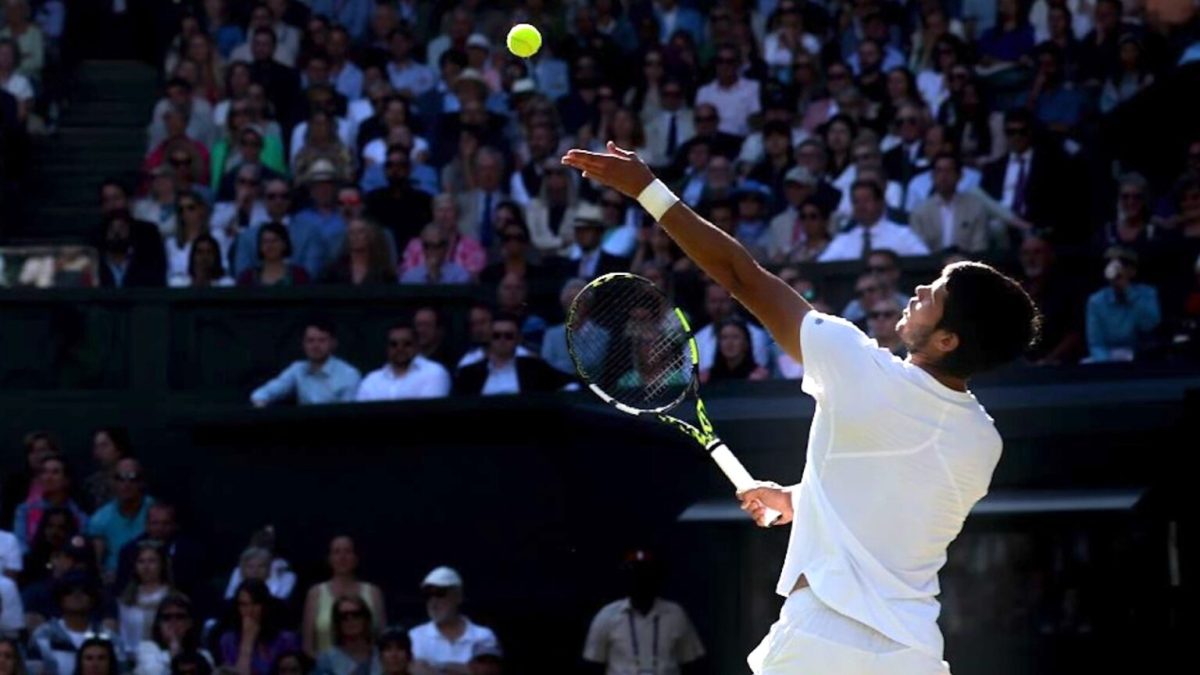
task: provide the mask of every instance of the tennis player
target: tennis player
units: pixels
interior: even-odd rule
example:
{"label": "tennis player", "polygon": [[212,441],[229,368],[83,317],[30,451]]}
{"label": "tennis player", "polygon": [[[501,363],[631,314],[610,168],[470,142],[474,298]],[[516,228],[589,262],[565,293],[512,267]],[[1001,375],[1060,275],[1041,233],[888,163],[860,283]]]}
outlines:
{"label": "tennis player", "polygon": [[757,520],[768,506],[783,514],[776,524],[792,523],[789,545],[776,591],[785,598],[780,617],[748,659],[752,672],[765,675],[944,675],[943,639],[938,626],[938,572],[971,507],[985,495],[1003,444],[991,418],[967,388],[969,377],[1017,358],[1034,340],[1040,323],[1034,304],[1017,283],[983,263],[959,263],[946,267],[936,282],[918,287],[896,327],[910,354],[905,361],[893,356],[846,320],[819,312],[781,280],[763,269],[737,241],[696,214],[661,182],[636,155],[609,143],[605,154],[571,149],[561,161],[637,200],[697,264],[759,319],[786,353],[806,367],[802,389],[817,400],[801,483],[787,487],[767,482],[738,495],[743,508]]}

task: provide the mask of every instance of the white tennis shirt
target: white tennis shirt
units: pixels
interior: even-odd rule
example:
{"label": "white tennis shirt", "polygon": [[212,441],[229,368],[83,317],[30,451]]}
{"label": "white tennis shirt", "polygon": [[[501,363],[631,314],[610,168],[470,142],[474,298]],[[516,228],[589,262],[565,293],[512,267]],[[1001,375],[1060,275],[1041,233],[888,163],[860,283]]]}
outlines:
{"label": "white tennis shirt", "polygon": [[793,493],[794,516],[788,549],[776,591],[786,597],[804,573],[816,597],[835,611],[861,622],[900,643],[942,659],[943,639],[936,622],[940,610],[938,572],[945,562],[947,546],[957,536],[972,506],[985,495],[1003,443],[990,417],[971,393],[952,391],[918,367],[894,357],[846,320],[812,311],[802,321],[801,338],[805,372],[802,388],[817,400],[802,480]]}

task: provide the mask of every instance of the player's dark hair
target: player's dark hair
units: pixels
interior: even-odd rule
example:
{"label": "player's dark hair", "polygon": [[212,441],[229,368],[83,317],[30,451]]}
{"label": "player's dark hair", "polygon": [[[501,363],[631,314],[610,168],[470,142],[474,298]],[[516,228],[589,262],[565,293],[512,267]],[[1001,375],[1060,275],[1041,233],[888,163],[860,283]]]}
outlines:
{"label": "player's dark hair", "polygon": [[947,292],[943,315],[936,328],[958,335],[958,347],[943,357],[937,367],[947,374],[964,378],[998,367],[1020,356],[1036,341],[1040,330],[1041,318],[1031,298],[1017,282],[987,265],[974,262],[960,262],[948,266],[944,271]]}

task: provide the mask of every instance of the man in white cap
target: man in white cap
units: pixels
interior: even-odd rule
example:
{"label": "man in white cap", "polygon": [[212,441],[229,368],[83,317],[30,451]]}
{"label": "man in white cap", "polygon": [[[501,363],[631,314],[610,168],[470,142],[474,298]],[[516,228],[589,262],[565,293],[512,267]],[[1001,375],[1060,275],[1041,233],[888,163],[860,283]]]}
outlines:
{"label": "man in white cap", "polygon": [[469,673],[468,665],[473,655],[485,647],[499,648],[498,640],[491,629],[475,624],[459,612],[463,599],[462,578],[453,568],[441,566],[431,571],[424,579],[421,585],[430,621],[414,628],[409,632],[414,662],[411,669],[412,675],[430,675],[449,673],[465,675]]}

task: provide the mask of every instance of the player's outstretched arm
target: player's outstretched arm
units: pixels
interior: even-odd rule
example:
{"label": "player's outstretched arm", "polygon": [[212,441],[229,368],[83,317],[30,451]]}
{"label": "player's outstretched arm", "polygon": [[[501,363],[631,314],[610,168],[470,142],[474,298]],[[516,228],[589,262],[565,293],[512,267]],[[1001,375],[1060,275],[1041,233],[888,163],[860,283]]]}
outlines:
{"label": "player's outstretched arm", "polygon": [[[659,222],[685,253],[706,273],[727,290],[758,319],[787,354],[798,361],[802,361],[799,333],[802,319],[812,308],[807,301],[779,278],[762,268],[739,242],[695,213],[686,203],[678,201],[661,215]],[[621,149],[609,141],[606,154],[572,149],[562,158],[563,163],[582,171],[584,175],[635,199],[656,180],[654,174],[635,153]]]}

